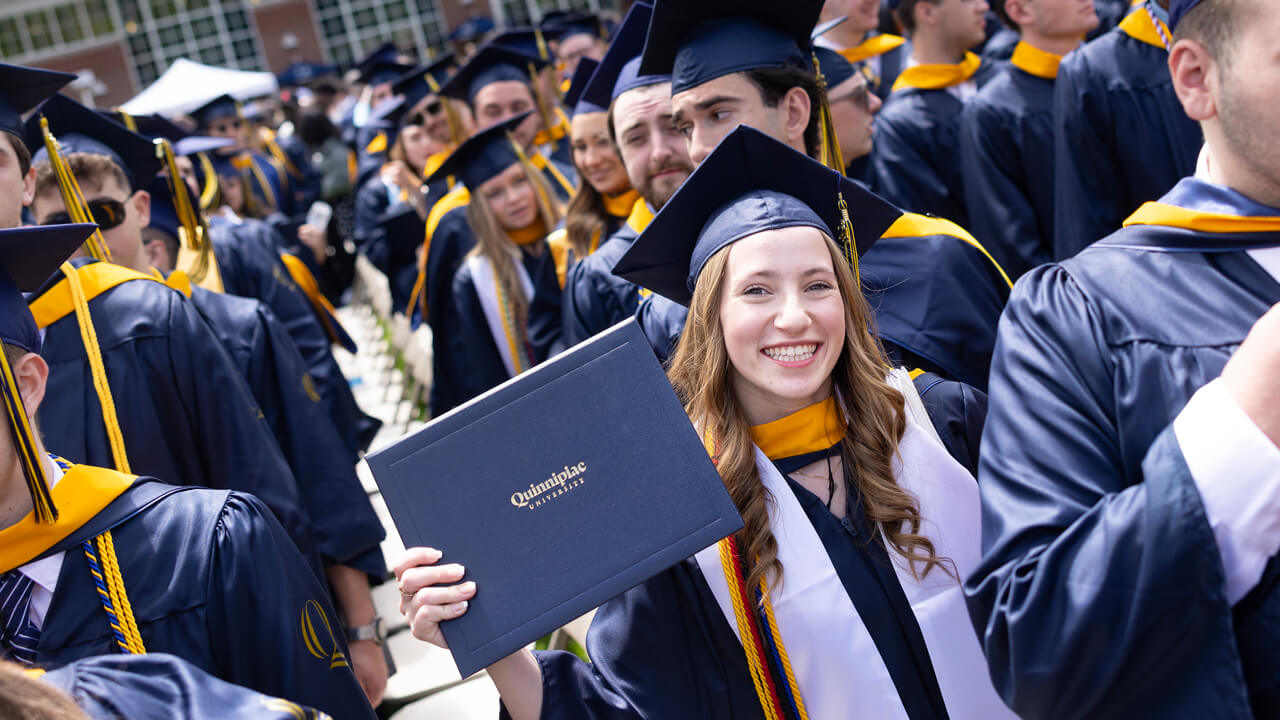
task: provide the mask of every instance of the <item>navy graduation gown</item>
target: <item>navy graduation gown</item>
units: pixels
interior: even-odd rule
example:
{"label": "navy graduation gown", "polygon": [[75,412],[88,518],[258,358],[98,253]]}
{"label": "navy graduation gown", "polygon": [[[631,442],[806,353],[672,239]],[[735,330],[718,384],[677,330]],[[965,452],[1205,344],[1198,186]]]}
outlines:
{"label": "navy graduation gown", "polygon": [[292,198],[292,214],[305,214],[313,203],[321,198],[322,176],[311,161],[311,153],[303,140],[296,133],[285,135],[277,133],[273,139],[293,167],[286,167],[287,178]]}
{"label": "navy graduation gown", "polygon": [[572,346],[634,315],[640,306],[642,296],[640,287],[613,274],[613,267],[634,242],[638,234],[629,224],[625,223],[593,253],[576,264],[566,278],[563,305],[563,333],[566,346]]}
{"label": "navy graduation gown", "polygon": [[[447,353],[443,360],[448,367],[448,376],[454,384],[453,392],[458,405],[510,379],[481,305],[470,267],[464,263],[454,276],[452,290],[452,307],[442,331],[447,343]],[[531,301],[526,330],[529,342],[530,362],[536,365],[549,357],[559,340],[559,308],[556,304]],[[553,260],[546,246],[537,258],[522,250],[521,260],[534,288],[535,298],[548,298],[560,295]]]}
{"label": "navy graduation gown", "polygon": [[[719,720],[764,718],[742,647],[718,605],[695,560],[688,559],[602,605],[593,620],[586,640],[591,665],[566,652],[535,652],[543,677],[542,719],[547,720],[613,720],[649,718],[701,718]],[[869,539],[868,523],[858,510],[851,507],[847,520],[838,520],[815,495],[788,480],[883,658],[910,718],[946,718],[947,714],[921,633],[882,545]]]}
{"label": "navy graduation gown", "polygon": [[[930,90],[905,87],[891,93],[875,120],[875,139],[869,162],[868,181],[873,190],[905,210],[942,217],[967,227],[968,219],[965,207],[959,152],[959,118],[964,103],[946,90]],[[989,64],[981,65],[972,79],[982,86],[989,73]]]}
{"label": "navy graduation gown", "polygon": [[[383,183],[380,175],[375,175],[359,189],[355,202],[354,238],[358,248],[388,279],[394,307],[397,311],[407,308],[417,276],[417,252],[422,245],[425,234],[425,222],[403,202],[392,203],[387,185]],[[431,208],[440,197],[441,192],[427,195],[426,207]]]}
{"label": "navy graduation gown", "polygon": [[317,720],[319,711],[223,681],[173,655],[162,653],[135,655],[112,655],[86,658],[41,675],[39,680],[61,690],[92,720],[234,720],[250,717],[266,720]]}
{"label": "navy graduation gown", "polygon": [[363,412],[356,403],[348,382],[333,356],[330,341],[305,293],[294,283],[276,250],[277,232],[266,223],[247,221],[239,225],[222,225],[215,228],[212,237],[225,291],[230,294],[257,299],[269,308],[287,330],[307,364],[307,368],[334,424],[339,431],[352,463],[358,461],[359,453],[367,448],[382,423]]}
{"label": "navy graduation gown", "polygon": [[353,229],[353,238],[358,249],[379,269],[387,274],[389,251],[386,244],[385,231],[379,226],[378,219],[392,206],[386,185],[382,180],[380,175],[374,175],[361,185],[357,191],[355,201],[355,213]]}
{"label": "navy graduation gown", "polygon": [[1002,322],[992,373],[991,405],[980,465],[983,511],[983,560],[966,584],[970,612],[989,660],[995,688],[1024,717],[1077,717],[1248,718],[1280,715],[1280,584],[1280,566],[1274,557],[1259,585],[1233,608],[1227,602],[1220,551],[1170,425],[1194,392],[1217,376],[1257,319],[1280,299],[1280,285],[1242,250],[1280,244],[1277,234],[1210,235],[1177,228],[1132,225],[1095,244],[1068,261],[1035,269],[1018,283]]}
{"label": "navy graduation gown", "polygon": [[438,416],[463,402],[456,387],[457,381],[452,375],[453,367],[445,361],[450,352],[447,328],[458,327],[453,306],[453,280],[466,255],[475,245],[475,238],[467,219],[466,205],[449,210],[441,219],[431,238],[426,270],[425,290],[428,306],[425,321],[431,326],[433,333],[433,380],[429,401],[432,416]]}
{"label": "navy graduation gown", "polygon": [[216,293],[193,286],[191,300],[226,348],[248,385],[298,483],[298,489],[324,565],[340,564],[361,569],[375,585],[385,579],[386,565],[379,546],[386,533],[373,510],[311,380],[303,360],[285,330],[266,307],[255,300]]}
{"label": "navy graduation gown", "polygon": [[[304,555],[314,559],[315,544],[294,477],[236,365],[200,313],[181,293],[149,278],[123,282],[87,300],[131,470],[188,485],[239,490],[254,494],[272,510]],[[114,460],[76,318],[73,312],[47,325],[41,354],[49,365],[48,390],[40,409],[40,426],[46,445],[71,461],[113,468]],[[52,282],[36,298],[55,287]]]}
{"label": "navy graduation gown", "polygon": [[1167,51],[1134,38],[1117,28],[1064,57],[1056,83],[1054,113],[1055,154],[1054,259],[1066,259],[1119,228],[1123,220],[1144,202],[1155,200],[1172,188],[1179,179],[1193,173],[1203,140],[1199,125],[1188,118],[1174,92],[1167,65]]}
{"label": "navy graduation gown", "polygon": [[961,118],[960,155],[970,232],[984,242],[1012,278],[1053,259],[1054,189],[1053,80],[1035,76],[1008,63],[1001,63],[996,74],[965,107]]}
{"label": "navy graduation gown", "polygon": [[[314,576],[273,517],[256,498],[242,493],[190,488],[174,489],[111,528],[119,568],[143,642],[149,652],[170,653],[222,680],[320,709],[340,718],[372,718],[372,711],[347,662],[345,637],[323,584]],[[39,639],[36,664],[55,667],[92,656],[117,654],[119,650],[79,542],[97,535],[92,521],[50,552],[67,549]],[[157,483],[148,479],[139,479],[124,497]],[[317,643],[304,634],[307,625],[315,630]]]}

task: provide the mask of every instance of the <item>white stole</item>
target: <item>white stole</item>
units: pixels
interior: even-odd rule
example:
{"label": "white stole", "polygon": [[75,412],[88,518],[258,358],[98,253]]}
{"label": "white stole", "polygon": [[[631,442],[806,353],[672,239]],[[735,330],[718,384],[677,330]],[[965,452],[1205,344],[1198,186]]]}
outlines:
{"label": "white stole", "polygon": [[[471,273],[472,281],[489,329],[509,377],[517,375],[511,342],[522,342],[516,327],[507,328],[501,305],[498,300],[496,275],[489,259],[480,255],[473,255],[467,259],[467,265]],[[513,258],[526,300],[531,300],[533,296],[532,282],[518,256]],[[509,332],[516,335],[509,336]]]}
{"label": "white stole", "polygon": [[[809,715],[816,720],[853,717],[863,720],[897,720],[908,716],[887,668],[810,521],[783,476],[757,447],[755,464],[772,501],[768,505],[770,524],[778,544],[778,557],[784,568],[783,586],[769,589],[779,633]],[[986,662],[967,612],[960,582],[936,568],[922,581],[913,577],[906,559],[890,547],[888,554],[921,630],[949,716],[954,720],[996,720],[1016,717],[1000,700],[989,679]],[[978,563],[980,547],[980,511],[977,482],[942,447],[931,427],[920,426],[916,411],[924,411],[913,388],[907,389],[897,377],[891,379],[908,399],[908,422],[892,467],[899,484],[916,498],[923,522],[920,532],[931,539],[939,556],[951,559],[961,579]],[[735,636],[738,629],[716,544],[694,556]]]}

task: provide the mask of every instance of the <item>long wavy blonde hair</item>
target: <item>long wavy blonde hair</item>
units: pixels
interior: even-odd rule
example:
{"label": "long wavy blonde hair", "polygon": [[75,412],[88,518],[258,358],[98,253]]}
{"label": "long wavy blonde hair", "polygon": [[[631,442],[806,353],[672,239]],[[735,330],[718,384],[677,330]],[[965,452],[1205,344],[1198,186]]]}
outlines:
{"label": "long wavy blonde hair", "polygon": [[[840,452],[845,472],[870,521],[881,530],[890,547],[908,559],[913,573],[921,578],[936,567],[950,573],[948,560],[937,555],[930,539],[920,533],[922,519],[915,499],[896,482],[892,464],[905,428],[903,395],[885,380],[890,366],[871,327],[871,313],[839,246],[826,237],[845,311],[845,344],[832,372],[833,389],[849,422]],[[772,586],[782,581],[783,568],[778,558],[778,547],[769,522],[767,504],[772,501],[758,474],[748,422],[732,385],[732,368],[721,324],[720,307],[729,252],[721,250],[708,261],[695,288],[686,324],[668,374],[693,423],[714,438],[716,466],[745,523],[736,538],[744,558],[751,559],[747,587],[757,587],[766,576]]]}
{"label": "long wavy blonde hair", "polygon": [[[467,214],[468,222],[475,236],[476,244],[466,257],[479,256],[487,258],[492,264],[497,278],[523,326],[527,318],[529,301],[525,297],[517,266],[519,255],[519,249],[498,220],[489,203],[478,189],[472,189]],[[548,233],[555,228],[563,214],[562,207],[556,200],[548,183],[539,171],[526,160],[520,160],[525,175],[534,190],[540,219]],[[543,250],[541,242],[534,250],[535,254]]]}

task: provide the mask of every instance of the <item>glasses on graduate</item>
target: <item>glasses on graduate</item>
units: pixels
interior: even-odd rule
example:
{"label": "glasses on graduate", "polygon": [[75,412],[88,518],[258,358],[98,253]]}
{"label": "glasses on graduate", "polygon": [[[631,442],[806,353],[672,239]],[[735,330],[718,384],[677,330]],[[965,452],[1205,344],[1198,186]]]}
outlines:
{"label": "glasses on graduate", "polygon": [[243,121],[238,119],[231,120],[215,123],[210,126],[210,131],[217,133],[226,133],[240,130],[243,125]]}
{"label": "glasses on graduate", "polygon": [[[87,205],[93,219],[103,232],[115,228],[124,222],[126,213],[124,203],[113,199],[104,198],[87,201]],[[54,225],[69,224],[73,222],[68,212],[60,212],[50,216],[41,224],[46,225]]]}
{"label": "glasses on graduate", "polygon": [[840,96],[828,99],[830,104],[834,104],[841,101],[847,100],[851,101],[854,105],[865,111],[870,111],[870,91],[867,85],[863,84],[853,90]]}

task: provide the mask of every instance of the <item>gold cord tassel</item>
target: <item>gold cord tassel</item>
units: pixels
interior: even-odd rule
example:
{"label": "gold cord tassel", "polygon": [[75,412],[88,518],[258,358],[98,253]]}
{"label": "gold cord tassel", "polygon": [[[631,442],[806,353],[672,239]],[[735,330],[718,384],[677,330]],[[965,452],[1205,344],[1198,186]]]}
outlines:
{"label": "gold cord tassel", "polygon": [[827,94],[827,85],[825,77],[822,72],[816,52],[812,56],[816,78],[820,89],[820,104],[821,162],[828,167],[843,174],[845,168],[837,136],[835,131]]}
{"label": "gold cord tassel", "polygon": [[8,416],[11,432],[32,500],[37,522],[51,524],[57,519],[58,513],[52,498],[45,469],[14,374],[6,356],[0,351],[0,364],[1,382],[4,404]]}
{"label": "gold cord tassel", "polygon": [[859,256],[856,244],[856,239],[847,204],[842,192],[838,192],[838,205],[840,212],[840,230],[845,248],[846,260],[850,263],[857,285],[861,287]]}
{"label": "gold cord tassel", "polygon": [[108,379],[99,344],[86,297],[76,268],[69,263],[64,263],[60,269],[66,276],[83,345],[90,367],[93,385],[101,406],[103,420],[116,470],[123,473],[132,474]]}
{"label": "gold cord tassel", "polygon": [[444,109],[452,141],[455,147],[461,144],[464,140],[461,121],[449,98],[440,94],[440,85],[432,75],[427,73],[424,78],[431,92],[436,94]]}
{"label": "gold cord tassel", "polygon": [[172,145],[165,138],[156,138],[154,142],[157,156],[167,171],[167,179],[179,223],[180,245],[190,250],[194,255],[194,261],[190,267],[180,268],[186,272],[194,284],[201,284],[209,274],[216,260],[213,255],[207,226],[202,217],[192,205],[184,181],[180,175]]}
{"label": "gold cord tassel", "polygon": [[[42,116],[40,122],[43,137],[49,160],[57,178],[60,192],[69,217],[73,223],[96,223],[76,179],[67,164],[61,153],[59,144],[49,129],[47,118]],[[99,230],[95,229],[93,233],[84,244],[85,251],[96,260],[111,262],[110,252]]]}
{"label": "gold cord tassel", "polygon": [[204,187],[201,191],[199,200],[201,209],[207,212],[215,209],[215,204],[219,197],[219,184],[217,172],[212,162],[205,153],[199,153],[198,157],[205,180]]}
{"label": "gold cord tassel", "polygon": [[557,151],[558,145],[554,136],[551,112],[540,83],[537,70],[531,61],[528,66],[529,73],[538,113],[542,120],[545,131],[553,152]]}

